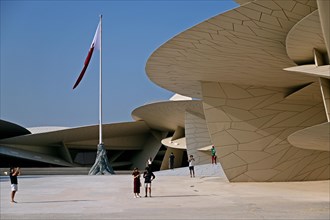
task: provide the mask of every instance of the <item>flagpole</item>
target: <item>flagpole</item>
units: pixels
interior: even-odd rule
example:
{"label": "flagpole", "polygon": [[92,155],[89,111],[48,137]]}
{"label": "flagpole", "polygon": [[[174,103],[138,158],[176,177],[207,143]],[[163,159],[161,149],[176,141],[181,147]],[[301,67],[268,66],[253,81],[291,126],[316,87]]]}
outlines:
{"label": "flagpole", "polygon": [[102,138],[102,15],[100,15],[100,58],[99,77],[99,144],[101,144],[103,143]]}

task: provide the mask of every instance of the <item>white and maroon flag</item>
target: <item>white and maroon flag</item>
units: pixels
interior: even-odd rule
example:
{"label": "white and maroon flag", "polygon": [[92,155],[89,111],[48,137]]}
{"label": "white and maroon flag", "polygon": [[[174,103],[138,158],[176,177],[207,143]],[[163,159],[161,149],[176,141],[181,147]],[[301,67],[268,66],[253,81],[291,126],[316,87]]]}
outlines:
{"label": "white and maroon flag", "polygon": [[94,49],[96,49],[100,50],[100,45],[101,39],[100,41],[101,33],[101,28],[100,27],[101,21],[98,25],[97,29],[95,34],[91,45],[87,56],[85,60],[83,68],[76,82],[73,87],[74,90],[78,85],[82,79],[85,73],[91,59],[93,54]]}

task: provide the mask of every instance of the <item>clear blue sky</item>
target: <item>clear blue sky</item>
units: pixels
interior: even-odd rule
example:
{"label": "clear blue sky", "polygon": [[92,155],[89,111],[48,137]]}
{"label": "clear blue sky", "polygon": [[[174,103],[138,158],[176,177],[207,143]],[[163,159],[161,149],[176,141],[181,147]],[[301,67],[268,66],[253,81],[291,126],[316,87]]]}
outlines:
{"label": "clear blue sky", "polygon": [[150,102],[169,99],[173,93],[159,87],[147,78],[145,71],[145,64],[151,53],[174,36],[195,25],[224,11],[234,8],[238,5],[230,0],[206,1],[208,0],[194,1],[61,1],[29,1],[1,0],[1,32],[0,113],[0,118],[26,127],[45,126],[62,126],[71,127],[98,124],[98,76],[99,54],[95,53],[83,79],[76,89],[72,90],[73,85],[81,70],[99,21],[99,15],[103,13],[103,39],[102,43],[103,65],[103,123],[111,123],[132,121],[131,112],[136,108]]}

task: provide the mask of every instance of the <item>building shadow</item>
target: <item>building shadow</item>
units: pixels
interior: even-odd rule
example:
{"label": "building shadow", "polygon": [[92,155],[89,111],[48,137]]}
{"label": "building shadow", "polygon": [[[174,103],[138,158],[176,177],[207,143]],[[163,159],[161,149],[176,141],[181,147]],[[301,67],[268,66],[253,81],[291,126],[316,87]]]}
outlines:
{"label": "building shadow", "polygon": [[79,202],[93,201],[97,201],[95,200],[47,200],[43,201],[34,201],[18,202],[21,203],[29,203],[31,204],[36,203],[34,204],[41,203],[60,203]]}
{"label": "building shadow", "polygon": [[158,197],[163,198],[170,197],[174,198],[187,197],[196,197],[205,196],[209,196],[207,195],[199,195],[190,194],[186,195],[164,195],[152,196],[153,199],[153,197],[156,198]]}

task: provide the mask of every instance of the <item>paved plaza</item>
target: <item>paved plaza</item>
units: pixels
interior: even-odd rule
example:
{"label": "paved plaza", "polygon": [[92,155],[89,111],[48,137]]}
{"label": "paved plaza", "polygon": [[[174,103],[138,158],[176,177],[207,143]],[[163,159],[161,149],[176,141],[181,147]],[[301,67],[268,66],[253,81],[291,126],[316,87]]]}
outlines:
{"label": "paved plaza", "polygon": [[[10,203],[10,182],[8,176],[1,176],[1,219],[143,219],[283,219],[329,219],[329,195],[330,181],[276,183],[229,183],[217,167],[201,167],[205,170],[196,168],[196,178],[190,178],[187,168],[155,172],[156,177],[152,186],[152,197],[134,198],[132,191],[133,180],[131,175],[96,176],[80,175],[23,175],[19,177],[19,190],[16,197],[17,203]],[[141,195],[144,196],[143,187]]]}

